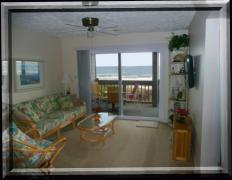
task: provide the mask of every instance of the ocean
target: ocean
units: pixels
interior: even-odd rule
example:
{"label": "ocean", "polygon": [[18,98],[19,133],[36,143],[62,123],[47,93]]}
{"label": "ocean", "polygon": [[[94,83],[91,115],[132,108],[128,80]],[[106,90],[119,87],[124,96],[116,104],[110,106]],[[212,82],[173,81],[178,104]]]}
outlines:
{"label": "ocean", "polygon": [[[127,80],[152,80],[152,66],[122,66],[122,79]],[[101,80],[113,80],[118,78],[118,67],[116,66],[98,66],[100,67],[96,67],[96,74],[98,79]]]}

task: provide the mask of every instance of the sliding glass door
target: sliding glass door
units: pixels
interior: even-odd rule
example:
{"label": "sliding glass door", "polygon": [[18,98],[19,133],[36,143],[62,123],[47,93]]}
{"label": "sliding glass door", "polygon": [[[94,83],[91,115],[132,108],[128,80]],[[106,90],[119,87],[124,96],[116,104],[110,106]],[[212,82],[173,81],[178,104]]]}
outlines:
{"label": "sliding glass door", "polygon": [[154,54],[151,52],[143,52],[141,53],[121,53],[121,64],[122,90],[123,88],[122,97],[123,97],[122,110],[124,116],[136,117],[140,116],[141,117],[158,117],[158,110],[157,101],[157,97],[153,92],[156,87],[155,80],[154,78],[158,78],[153,74],[158,72],[154,70],[157,68],[154,58]]}
{"label": "sliding glass door", "polygon": [[150,118],[158,117],[158,94],[159,72],[159,57],[158,53],[148,52],[142,52],[140,53],[130,53],[100,54],[96,54],[96,77],[100,86],[101,102],[100,101],[101,110],[111,112],[118,115],[135,118],[138,117],[152,117]]}
{"label": "sliding glass door", "polygon": [[118,54],[116,53],[114,54],[96,54],[96,76],[97,82],[99,86],[98,91],[96,94],[100,95],[99,99],[95,103],[95,107],[100,106],[101,111],[106,111],[110,112],[114,114],[119,114],[119,83],[119,76],[118,69],[119,71],[118,60]]}

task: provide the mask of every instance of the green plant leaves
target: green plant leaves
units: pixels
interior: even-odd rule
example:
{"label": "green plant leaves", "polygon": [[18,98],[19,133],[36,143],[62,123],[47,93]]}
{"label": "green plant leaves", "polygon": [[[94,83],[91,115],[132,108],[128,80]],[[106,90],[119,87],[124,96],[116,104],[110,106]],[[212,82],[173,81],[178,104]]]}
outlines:
{"label": "green plant leaves", "polygon": [[173,51],[174,48],[179,49],[181,47],[185,47],[189,46],[189,39],[190,41],[189,35],[185,34],[179,35],[174,35],[173,33],[171,40],[170,39],[168,47],[170,51]]}

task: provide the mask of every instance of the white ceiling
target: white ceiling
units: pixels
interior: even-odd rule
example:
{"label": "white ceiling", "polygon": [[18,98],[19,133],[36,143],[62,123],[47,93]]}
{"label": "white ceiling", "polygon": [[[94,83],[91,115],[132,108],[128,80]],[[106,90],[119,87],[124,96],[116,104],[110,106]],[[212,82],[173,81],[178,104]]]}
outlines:
{"label": "white ceiling", "polygon": [[86,35],[86,31],[76,31],[76,27],[71,27],[66,25],[67,23],[71,24],[82,25],[81,20],[84,17],[95,17],[99,18],[99,26],[107,27],[117,25],[120,32],[120,34],[131,33],[154,32],[165,32],[179,30],[188,29],[189,26],[195,13],[194,11],[155,11],[151,12],[145,11],[139,11],[135,12],[44,12],[22,13],[13,13],[12,18],[13,23],[19,26],[26,27],[39,32],[43,32],[60,37]]}

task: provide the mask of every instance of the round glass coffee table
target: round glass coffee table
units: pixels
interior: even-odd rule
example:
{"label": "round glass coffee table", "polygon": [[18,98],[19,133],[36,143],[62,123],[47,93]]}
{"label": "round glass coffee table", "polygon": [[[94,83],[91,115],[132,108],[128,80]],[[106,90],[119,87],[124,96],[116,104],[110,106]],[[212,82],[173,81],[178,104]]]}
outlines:
{"label": "round glass coffee table", "polygon": [[100,116],[99,121],[97,121],[95,120],[95,116],[96,114],[92,114],[88,116],[79,122],[77,124],[77,128],[81,129],[80,130],[80,139],[83,140],[91,142],[102,142],[104,143],[107,138],[115,133],[114,128],[114,123],[116,116],[110,114],[110,113],[105,112],[101,112],[97,114],[99,115]]}

